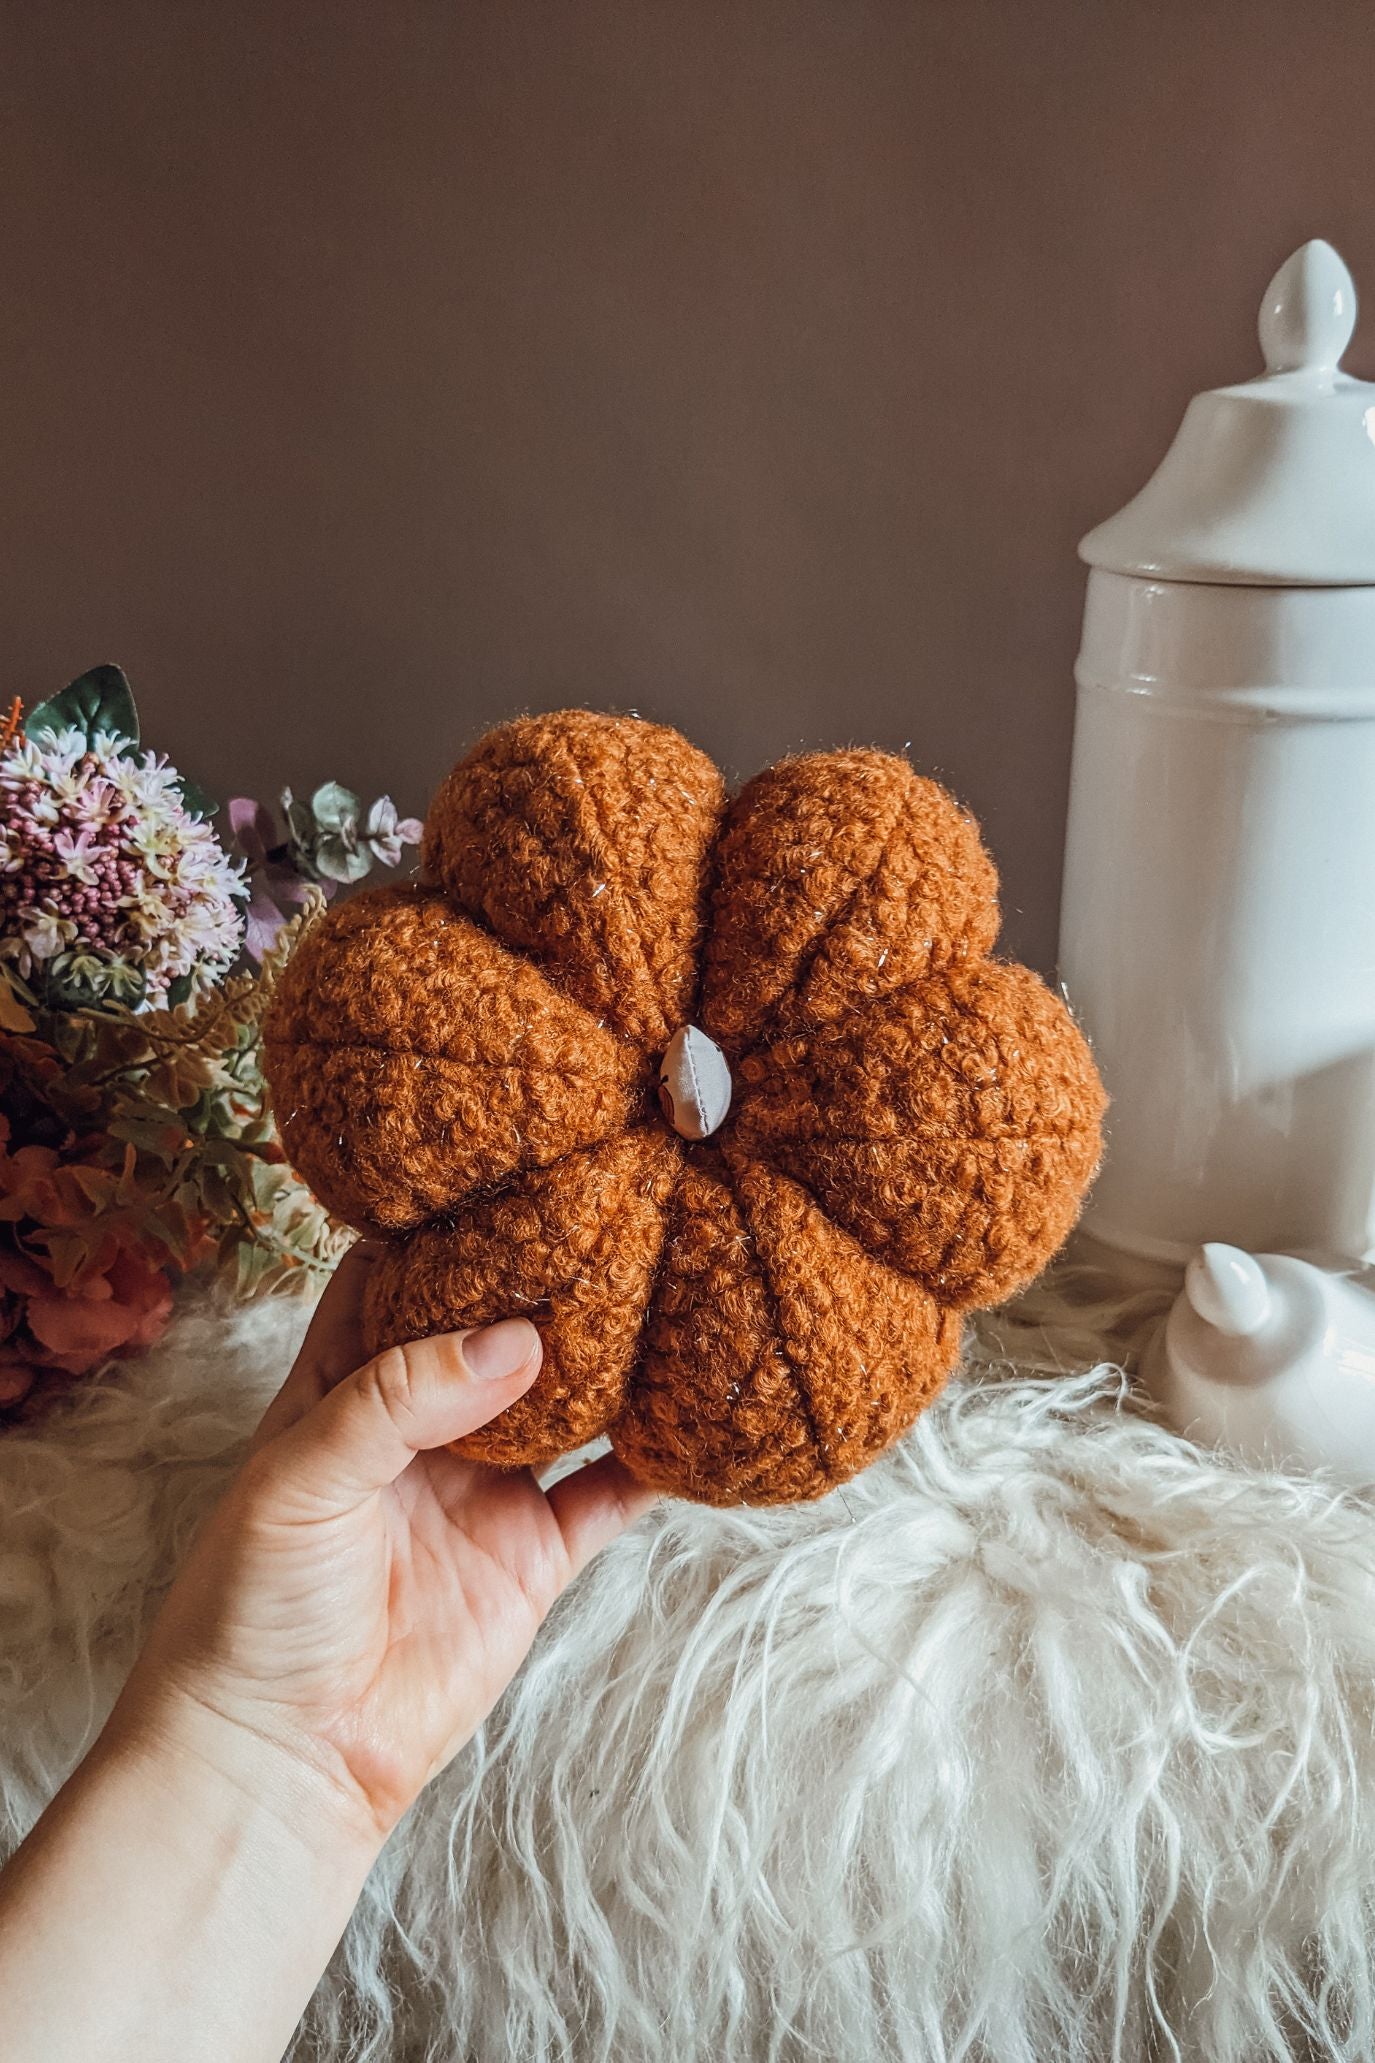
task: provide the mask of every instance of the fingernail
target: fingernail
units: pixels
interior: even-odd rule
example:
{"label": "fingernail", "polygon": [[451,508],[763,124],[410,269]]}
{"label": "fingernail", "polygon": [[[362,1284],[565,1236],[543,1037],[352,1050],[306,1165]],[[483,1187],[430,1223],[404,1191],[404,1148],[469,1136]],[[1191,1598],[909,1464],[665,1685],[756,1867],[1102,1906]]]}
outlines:
{"label": "fingernail", "polygon": [[531,1360],[538,1347],[538,1333],[530,1321],[522,1318],[505,1319],[468,1334],[463,1347],[464,1361],[470,1373],[479,1380],[496,1381],[511,1377]]}

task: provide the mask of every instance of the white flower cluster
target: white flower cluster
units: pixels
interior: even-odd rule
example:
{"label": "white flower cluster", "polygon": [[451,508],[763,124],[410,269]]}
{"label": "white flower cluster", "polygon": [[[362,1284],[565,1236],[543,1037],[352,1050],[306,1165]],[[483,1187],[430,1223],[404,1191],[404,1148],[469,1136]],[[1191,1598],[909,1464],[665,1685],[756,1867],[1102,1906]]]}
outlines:
{"label": "white flower cluster", "polygon": [[0,955],[57,1001],[78,1002],[109,996],[131,1003],[164,1003],[212,986],[234,960],[242,934],[243,879],[207,821],[187,809],[179,776],[163,756],[139,751],[122,738],[70,729],[51,737],[18,740],[0,760]]}

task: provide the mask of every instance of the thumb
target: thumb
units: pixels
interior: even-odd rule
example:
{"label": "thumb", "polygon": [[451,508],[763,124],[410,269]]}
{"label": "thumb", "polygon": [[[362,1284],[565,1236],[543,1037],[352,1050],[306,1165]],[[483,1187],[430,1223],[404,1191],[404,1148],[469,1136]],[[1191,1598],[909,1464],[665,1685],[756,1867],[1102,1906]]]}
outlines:
{"label": "thumb", "polygon": [[260,1450],[260,1465],[282,1489],[309,1503],[311,1517],[349,1510],[397,1478],[417,1453],[442,1446],[477,1429],[521,1396],[537,1378],[542,1358],[540,1335],[528,1320],[515,1317],[475,1330],[438,1335],[389,1348],[335,1386],[321,1401]]}

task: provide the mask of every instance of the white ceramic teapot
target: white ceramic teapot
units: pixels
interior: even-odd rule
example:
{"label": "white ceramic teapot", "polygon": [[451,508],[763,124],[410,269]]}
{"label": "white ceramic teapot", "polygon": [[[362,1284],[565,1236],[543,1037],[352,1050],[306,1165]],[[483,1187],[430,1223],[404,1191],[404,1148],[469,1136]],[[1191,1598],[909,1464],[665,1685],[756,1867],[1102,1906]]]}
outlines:
{"label": "white ceramic teapot", "polygon": [[[1060,948],[1064,991],[1091,1038],[1111,1099],[1106,1162],[1086,1212],[1085,1231],[1123,1266],[1180,1268],[1202,1241],[1262,1254],[1316,1250],[1362,1262],[1375,1252],[1375,389],[1339,369],[1356,317],[1351,276],[1329,244],[1309,242],[1280,268],[1261,305],[1262,376],[1195,397],[1159,470],[1131,503],[1082,542],[1089,577],[1081,652]],[[1206,1380],[1209,1352],[1224,1383],[1231,1365],[1217,1329],[1190,1344],[1190,1379]],[[1375,1297],[1353,1289],[1347,1318],[1375,1344]],[[1280,1359],[1308,1351],[1288,1333],[1266,1337]],[[1370,1377],[1348,1356],[1345,1379],[1369,1390]],[[1254,1381],[1245,1394],[1263,1414],[1266,1391]],[[1321,1298],[1301,1304],[1317,1328]],[[1375,1425],[1365,1462],[1375,1481]]]}

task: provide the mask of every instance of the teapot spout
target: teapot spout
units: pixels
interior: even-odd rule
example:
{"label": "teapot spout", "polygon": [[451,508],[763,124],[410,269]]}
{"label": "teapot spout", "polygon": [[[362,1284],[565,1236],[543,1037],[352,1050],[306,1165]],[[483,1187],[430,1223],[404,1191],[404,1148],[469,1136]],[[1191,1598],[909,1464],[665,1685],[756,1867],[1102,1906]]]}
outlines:
{"label": "teapot spout", "polygon": [[1142,1363],[1143,1380],[1176,1430],[1266,1466],[1320,1468],[1353,1487],[1375,1485],[1375,1291],[1347,1271],[1280,1254],[1253,1255],[1224,1243],[1207,1243],[1189,1261],[1183,1287]]}
{"label": "teapot spout", "polygon": [[1251,1337],[1260,1331],[1272,1314],[1273,1300],[1267,1276],[1259,1261],[1238,1247],[1210,1241],[1187,1264],[1184,1292],[1193,1310],[1204,1323],[1230,1338]]}

